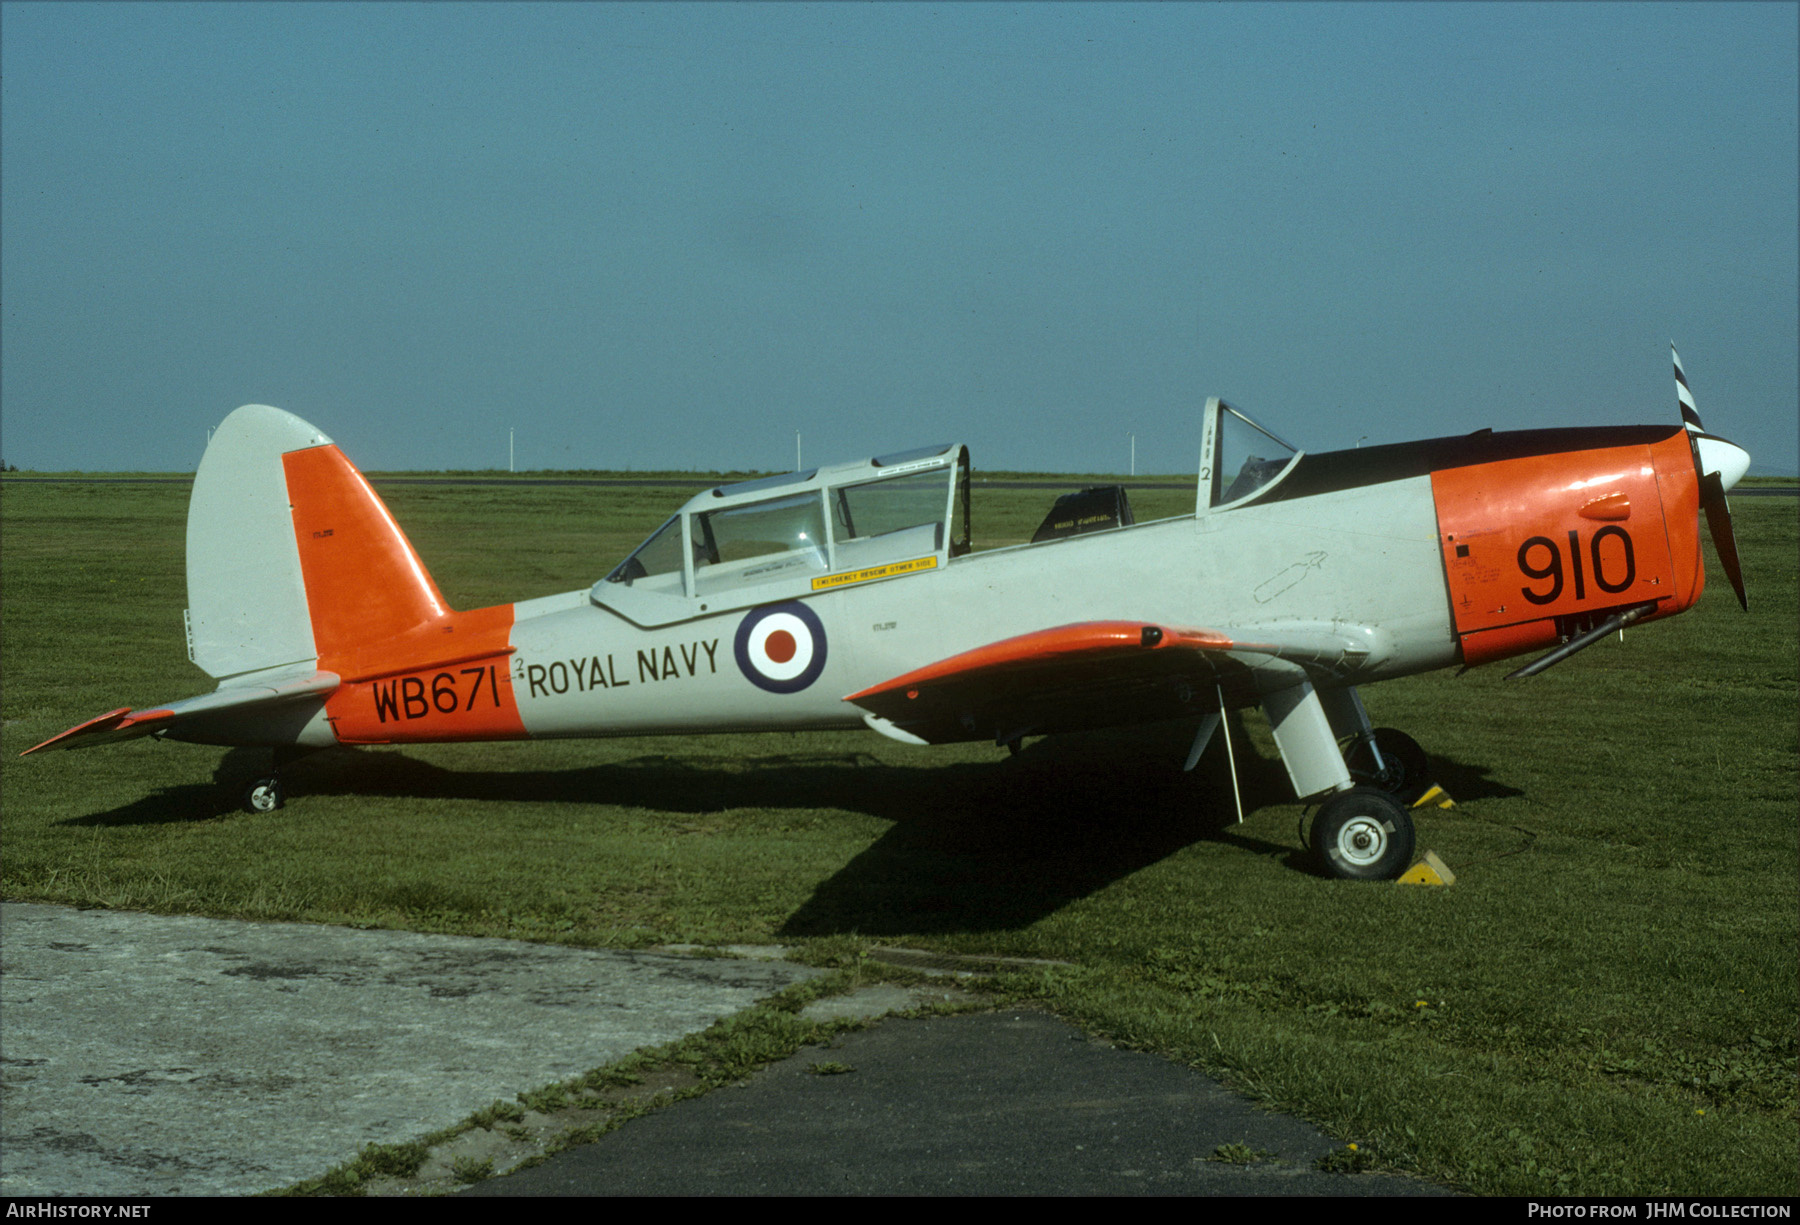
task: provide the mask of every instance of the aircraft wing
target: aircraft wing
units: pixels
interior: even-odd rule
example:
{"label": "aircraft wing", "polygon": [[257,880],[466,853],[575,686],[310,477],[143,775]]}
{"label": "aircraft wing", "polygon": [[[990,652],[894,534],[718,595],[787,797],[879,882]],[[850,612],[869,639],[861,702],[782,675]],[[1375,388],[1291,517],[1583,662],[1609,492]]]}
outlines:
{"label": "aircraft wing", "polygon": [[174,733],[178,739],[184,726],[199,722],[254,718],[308,697],[323,698],[336,689],[341,679],[334,672],[314,671],[309,674],[272,678],[266,682],[223,686],[215,692],[143,710],[121,708],[93,718],[22,752],[21,756],[42,751],[89,747],[159,733]]}
{"label": "aircraft wing", "polygon": [[1276,638],[1262,632],[1178,628],[1137,621],[1096,621],[1059,626],[995,642],[933,663],[848,696],[845,700],[866,710],[865,721],[877,730],[904,741],[933,744],[990,737],[1003,743],[1019,737],[1195,715],[1218,707],[1218,689],[1230,706],[1254,704],[1262,694],[1310,679],[1329,682],[1366,658],[1371,646],[1350,627],[1288,626]]}

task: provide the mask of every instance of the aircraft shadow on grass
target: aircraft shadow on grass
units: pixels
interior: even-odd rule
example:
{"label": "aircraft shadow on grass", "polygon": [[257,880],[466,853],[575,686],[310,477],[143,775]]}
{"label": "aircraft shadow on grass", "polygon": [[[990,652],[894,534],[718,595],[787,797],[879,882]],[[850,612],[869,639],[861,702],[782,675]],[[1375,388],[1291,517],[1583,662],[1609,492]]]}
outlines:
{"label": "aircraft shadow on grass", "polygon": [[[821,809],[862,813],[892,823],[887,832],[816,888],[779,931],[786,936],[1000,930],[1023,926],[1197,842],[1213,841],[1276,857],[1299,872],[1315,870],[1298,837],[1275,842],[1235,825],[1231,778],[1224,751],[1215,742],[1191,774],[1180,769],[1193,726],[1162,724],[1035,740],[1017,755],[984,762],[889,764],[861,752],[777,755],[735,760],[658,754],[584,768],[541,771],[457,771],[397,753],[326,750],[283,767],[295,794],[609,805],[701,815],[739,809]],[[281,821],[304,820],[304,804],[254,817],[237,808],[238,785],[267,767],[267,750],[237,749],[223,756],[212,784],[171,787],[120,808],[63,822],[92,827],[157,825],[226,817]],[[1230,721],[1245,814],[1292,803],[1292,789],[1279,758],[1258,755],[1235,713]],[[1487,767],[1433,759],[1439,781],[1460,801],[1520,794],[1490,778]]]}

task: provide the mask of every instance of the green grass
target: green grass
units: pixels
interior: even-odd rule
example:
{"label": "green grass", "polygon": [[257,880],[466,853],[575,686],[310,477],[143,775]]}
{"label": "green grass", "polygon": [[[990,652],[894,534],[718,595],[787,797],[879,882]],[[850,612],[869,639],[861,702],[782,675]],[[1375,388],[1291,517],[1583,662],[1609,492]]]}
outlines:
{"label": "green grass", "polygon": [[1207,1160],[1219,1163],[1238,1165],[1250,1165],[1276,1159],[1277,1155],[1270,1151],[1257,1149],[1243,1143],[1229,1143],[1216,1146],[1212,1154]]}
{"label": "green grass", "polygon": [[[669,941],[795,943],[826,959],[874,942],[1075,962],[1008,982],[1090,1029],[1209,1069],[1258,1099],[1302,1113],[1380,1163],[1488,1194],[1794,1194],[1796,958],[1796,506],[1785,498],[1734,503],[1754,612],[1743,616],[1718,576],[1696,610],[1601,644],[1535,679],[1505,683],[1503,667],[1406,679],[1364,691],[1376,721],[1417,735],[1459,807],[1420,817],[1420,840],[1458,873],[1449,890],[1332,883],[1308,871],[1283,771],[1259,717],[1243,721],[1247,822],[1221,826],[1231,794],[1215,751],[1193,777],[1177,771],[1188,733],[1180,727],[1031,743],[1016,760],[985,745],[914,751],[867,733],[447,746],[318,754],[289,769],[290,806],[267,817],[239,813],[227,781],[260,767],[261,754],[145,741],[18,761],[18,751],[101,711],[205,691],[182,649],[184,485],[0,484],[0,728],[4,894],[11,899],[501,936],[615,948]],[[554,487],[489,489],[392,484],[383,492],[451,601],[463,608],[574,589],[604,574],[681,501],[680,491]],[[1055,495],[986,487],[974,499],[977,543],[1025,540]],[[1181,491],[1134,491],[1140,521],[1192,509]]]}

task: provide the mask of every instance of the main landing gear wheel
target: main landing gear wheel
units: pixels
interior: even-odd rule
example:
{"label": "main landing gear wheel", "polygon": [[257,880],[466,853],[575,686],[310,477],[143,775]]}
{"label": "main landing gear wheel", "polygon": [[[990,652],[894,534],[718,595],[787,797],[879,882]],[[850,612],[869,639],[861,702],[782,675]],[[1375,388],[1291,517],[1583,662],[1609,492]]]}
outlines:
{"label": "main landing gear wheel", "polygon": [[1422,747],[1409,735],[1394,728],[1377,728],[1372,732],[1385,769],[1378,770],[1368,742],[1360,740],[1350,748],[1344,759],[1355,782],[1409,800],[1413,799],[1430,785],[1428,760]]}
{"label": "main landing gear wheel", "polygon": [[1385,791],[1369,787],[1358,787],[1327,799],[1312,823],[1310,839],[1321,868],[1333,878],[1367,880],[1389,880],[1398,878],[1410,865],[1415,845],[1414,827],[1409,811]]}
{"label": "main landing gear wheel", "polygon": [[255,814],[264,814],[276,811],[285,804],[285,793],[279,778],[271,776],[256,780],[247,788],[243,798],[243,806],[246,811]]}

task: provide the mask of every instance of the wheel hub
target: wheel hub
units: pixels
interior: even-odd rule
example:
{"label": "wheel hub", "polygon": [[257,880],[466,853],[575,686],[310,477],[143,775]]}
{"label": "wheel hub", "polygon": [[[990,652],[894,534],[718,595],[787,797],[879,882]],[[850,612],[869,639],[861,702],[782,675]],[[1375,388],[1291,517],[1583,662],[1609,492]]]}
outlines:
{"label": "wheel hub", "polygon": [[1386,831],[1378,821],[1369,817],[1358,817],[1345,824],[1338,834],[1337,848],[1341,856],[1349,862],[1358,866],[1369,866],[1380,860],[1385,852],[1386,840]]}

